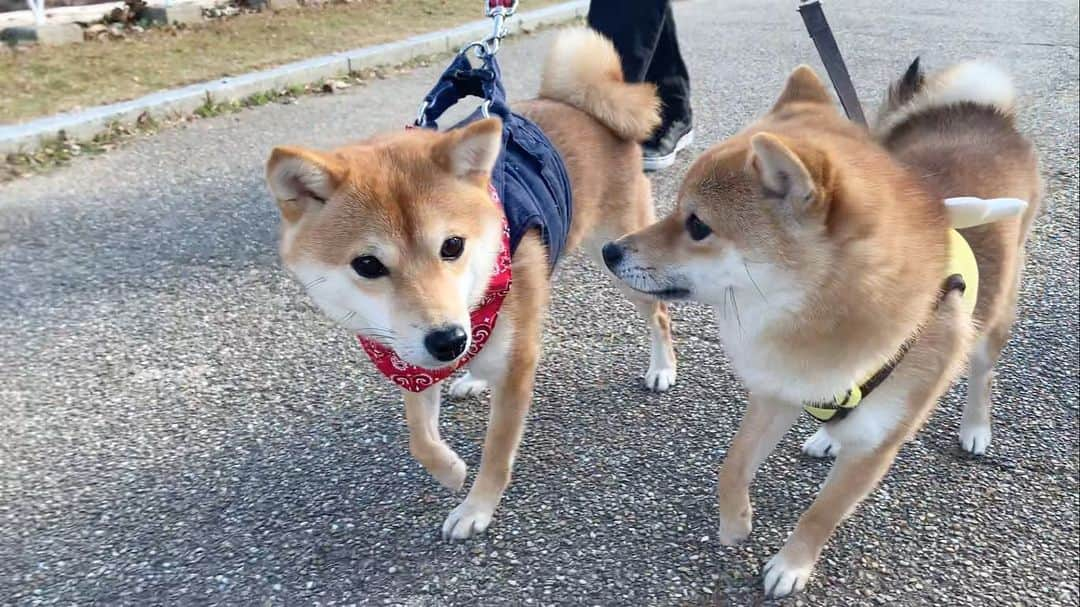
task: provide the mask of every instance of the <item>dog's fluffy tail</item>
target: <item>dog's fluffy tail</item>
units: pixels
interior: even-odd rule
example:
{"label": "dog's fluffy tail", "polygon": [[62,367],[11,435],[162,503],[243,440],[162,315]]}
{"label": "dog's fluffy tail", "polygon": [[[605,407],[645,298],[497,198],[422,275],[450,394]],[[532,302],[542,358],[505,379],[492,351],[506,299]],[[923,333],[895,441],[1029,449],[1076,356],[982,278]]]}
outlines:
{"label": "dog's fluffy tail", "polygon": [[609,128],[621,138],[639,142],[647,139],[660,122],[660,102],[652,83],[627,83],[624,79],[618,54],[609,40],[593,30],[586,28],[573,28],[560,33],[545,61],[539,97],[566,103],[582,110]]}
{"label": "dog's fluffy tail", "polygon": [[923,73],[917,57],[901,78],[890,87],[878,116],[876,131],[881,134],[886,133],[916,114],[932,108],[939,108],[966,103],[970,103],[995,109],[1003,116],[1011,117],[1014,109],[1015,99],[1015,90],[1009,75],[994,65],[980,61],[965,62],[929,75]]}

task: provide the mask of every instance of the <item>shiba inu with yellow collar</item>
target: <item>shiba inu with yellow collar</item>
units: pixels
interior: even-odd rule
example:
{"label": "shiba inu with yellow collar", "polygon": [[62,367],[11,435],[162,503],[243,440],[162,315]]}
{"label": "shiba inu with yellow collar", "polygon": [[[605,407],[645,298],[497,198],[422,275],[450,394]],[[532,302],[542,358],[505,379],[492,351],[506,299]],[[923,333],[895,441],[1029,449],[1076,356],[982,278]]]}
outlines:
{"label": "shiba inu with yellow collar", "polygon": [[[486,530],[507,486],[532,396],[535,372],[541,353],[541,329],[550,289],[549,253],[537,229],[524,233],[510,259],[511,280],[502,280],[506,216],[493,199],[490,175],[502,148],[502,126],[498,118],[485,118],[446,132],[418,128],[379,136],[328,153],[295,147],[275,148],[267,165],[267,180],[282,212],[280,252],[285,265],[326,315],[364,340],[369,356],[394,367],[423,369],[423,384],[403,391],[411,454],[445,487],[457,491],[465,481],[466,465],[439,436],[440,391],[431,378],[467,363],[468,373],[450,388],[458,396],[492,388],[491,411],[479,472],[465,500],[447,518],[441,529],[444,538],[461,539]],[[599,261],[602,243],[655,221],[649,181],[643,174],[640,145],[660,121],[654,85],[624,83],[619,59],[611,43],[591,30],[575,29],[560,34],[545,64],[539,99],[513,105],[516,112],[536,123],[562,156],[574,197],[564,251],[582,245]],[[676,366],[666,305],[622,286],[648,324],[653,344],[645,379],[648,389],[665,392],[676,380]],[[498,314],[489,332],[479,334],[471,313],[491,304],[492,282],[500,279]]]}
{"label": "shiba inu with yellow collar", "polygon": [[[881,480],[906,438],[919,428],[971,353],[969,398],[959,435],[963,449],[980,455],[990,442],[989,378],[1013,321],[1025,240],[1042,192],[1033,145],[1013,126],[1013,89],[1004,73],[984,64],[965,64],[925,78],[916,63],[891,90],[873,133],[841,117],[825,87],[809,67],[796,68],[769,114],[708,151],[693,164],[679,191],[676,211],[659,222],[606,245],[603,252],[610,269],[630,287],[661,300],[697,300],[715,306],[724,349],[750,394],[748,408],[719,471],[718,494],[721,542],[731,545],[749,537],[752,515],[748,489],[756,471],[803,410],[827,422],[806,447],[809,451],[836,453],[836,461],[819,494],[781,550],[764,566],[764,585],[767,596],[784,596],[802,589],[832,531]],[[987,215],[967,198],[946,206],[943,199],[956,196],[1019,199],[1013,217],[972,227],[971,217]]]}

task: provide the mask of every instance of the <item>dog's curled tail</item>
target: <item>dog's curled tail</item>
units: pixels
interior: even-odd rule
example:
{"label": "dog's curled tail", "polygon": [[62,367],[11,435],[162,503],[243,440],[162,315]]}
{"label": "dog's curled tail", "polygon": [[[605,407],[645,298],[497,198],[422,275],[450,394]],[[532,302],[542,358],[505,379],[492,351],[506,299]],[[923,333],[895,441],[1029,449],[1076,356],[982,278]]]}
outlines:
{"label": "dog's curled tail", "polygon": [[972,61],[958,64],[927,76],[920,67],[920,59],[916,58],[901,78],[890,86],[879,115],[875,130],[880,133],[888,132],[917,113],[933,108],[941,108],[957,104],[970,103],[995,109],[1003,116],[1011,118],[1014,111],[1016,93],[1010,76],[999,67],[982,61]]}
{"label": "dog's curled tail", "polygon": [[543,71],[539,96],[571,105],[585,112],[609,128],[621,138],[639,142],[647,139],[660,122],[660,102],[652,83],[628,83],[624,80],[620,59],[612,43],[596,31],[586,28],[573,28],[560,33],[546,59]]}

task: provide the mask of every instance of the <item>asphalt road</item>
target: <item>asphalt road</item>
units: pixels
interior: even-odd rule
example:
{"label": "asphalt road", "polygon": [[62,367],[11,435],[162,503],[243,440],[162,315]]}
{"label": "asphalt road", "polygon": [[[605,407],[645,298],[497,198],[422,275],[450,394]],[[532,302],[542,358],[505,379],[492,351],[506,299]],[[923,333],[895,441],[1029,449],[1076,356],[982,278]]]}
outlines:
{"label": "asphalt road", "polygon": [[[753,536],[740,548],[724,548],[715,541],[714,474],[734,431],[744,400],[702,307],[680,306],[675,312],[681,383],[667,395],[649,395],[638,384],[647,357],[645,332],[628,305],[580,255],[568,258],[556,289],[534,407],[511,488],[487,536],[458,545],[439,542],[438,526],[459,498],[446,493],[408,456],[400,397],[375,374],[354,342],[321,318],[278,266],[275,214],[261,178],[263,161],[273,143],[328,146],[406,123],[441,65],[338,93],[196,122],[56,172],[0,187],[0,604],[629,604],[636,605],[753,604],[761,601],[759,567],[779,547],[828,469],[797,450],[814,425],[801,423],[765,466],[752,492],[757,517]],[[883,484],[833,538],[806,592],[786,605],[1077,605],[1078,592],[1078,39],[1075,1],[885,2],[858,0],[826,6],[866,106],[873,106],[887,81],[919,53],[930,67],[974,56],[994,58],[1015,74],[1022,97],[1021,123],[1039,144],[1048,185],[1047,211],[1036,223],[1017,329],[999,370],[994,444],[984,459],[964,458],[955,442],[963,386],[952,390],[919,438],[905,447]],[[801,62],[820,65],[791,2],[709,1],[680,2],[675,11],[692,76],[699,143],[716,141],[767,108],[789,69]],[[512,99],[532,96],[550,32],[508,43],[502,55]],[[487,406],[475,400],[452,404],[444,412],[444,434],[475,471]],[[665,209],[698,144],[675,168],[655,178],[656,196]]]}

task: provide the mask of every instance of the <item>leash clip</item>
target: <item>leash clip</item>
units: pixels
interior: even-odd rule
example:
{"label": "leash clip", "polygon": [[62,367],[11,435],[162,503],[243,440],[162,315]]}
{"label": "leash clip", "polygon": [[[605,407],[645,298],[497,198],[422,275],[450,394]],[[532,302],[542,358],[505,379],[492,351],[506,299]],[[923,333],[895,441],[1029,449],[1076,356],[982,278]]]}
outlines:
{"label": "leash clip", "polygon": [[458,54],[464,54],[475,48],[477,57],[482,60],[497,53],[500,47],[501,39],[509,34],[509,29],[505,20],[515,14],[520,0],[485,0],[485,16],[492,18],[492,33],[483,39],[469,43],[460,50]]}

